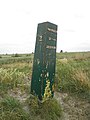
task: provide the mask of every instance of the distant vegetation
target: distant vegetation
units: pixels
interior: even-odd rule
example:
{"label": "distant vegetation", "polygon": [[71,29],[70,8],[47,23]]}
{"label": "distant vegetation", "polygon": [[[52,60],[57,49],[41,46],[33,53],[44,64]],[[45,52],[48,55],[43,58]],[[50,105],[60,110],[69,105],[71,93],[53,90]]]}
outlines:
{"label": "distant vegetation", "polygon": [[20,57],[20,55],[16,53],[17,54],[13,54],[12,57]]}

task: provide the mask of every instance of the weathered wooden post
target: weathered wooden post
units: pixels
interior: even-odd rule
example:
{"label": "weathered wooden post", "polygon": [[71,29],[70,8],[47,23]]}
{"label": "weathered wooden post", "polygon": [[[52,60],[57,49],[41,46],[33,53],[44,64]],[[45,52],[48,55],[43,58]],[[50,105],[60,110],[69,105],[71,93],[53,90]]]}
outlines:
{"label": "weathered wooden post", "polygon": [[54,24],[49,22],[46,22],[38,24],[36,40],[35,51],[34,55],[33,68],[32,74],[31,89],[31,93],[37,96],[38,96],[39,99],[42,100],[45,92],[46,84],[47,86],[47,81],[49,81],[50,85],[49,85],[52,97],[53,97],[54,93],[54,81],[55,73],[56,57],[56,52],[57,36],[57,25]]}

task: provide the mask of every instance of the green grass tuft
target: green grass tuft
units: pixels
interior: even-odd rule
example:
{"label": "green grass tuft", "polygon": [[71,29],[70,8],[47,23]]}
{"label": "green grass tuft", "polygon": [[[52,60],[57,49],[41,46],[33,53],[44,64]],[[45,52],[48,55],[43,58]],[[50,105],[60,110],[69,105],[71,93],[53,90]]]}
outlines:
{"label": "green grass tuft", "polygon": [[19,101],[12,97],[9,96],[4,98],[0,101],[0,120],[30,120],[29,115],[26,113],[27,112],[22,109],[22,106]]}
{"label": "green grass tuft", "polygon": [[50,99],[42,103],[40,101],[39,102],[37,98],[31,95],[29,99],[28,98],[29,109],[30,107],[30,112],[32,116],[32,119],[34,116],[35,120],[37,119],[35,118],[40,118],[40,120],[42,119],[43,120],[56,120],[61,118],[62,114],[62,112],[60,104],[54,99]]}

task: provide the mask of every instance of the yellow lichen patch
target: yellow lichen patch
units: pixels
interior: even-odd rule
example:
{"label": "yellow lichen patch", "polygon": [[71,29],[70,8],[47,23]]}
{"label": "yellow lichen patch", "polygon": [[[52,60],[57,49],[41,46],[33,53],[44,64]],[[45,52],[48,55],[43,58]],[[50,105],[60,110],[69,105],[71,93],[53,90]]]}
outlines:
{"label": "yellow lichen patch", "polygon": [[43,101],[42,99],[43,102],[49,99],[52,95],[51,94],[50,85],[50,81],[48,79],[46,82],[45,93],[44,91]]}

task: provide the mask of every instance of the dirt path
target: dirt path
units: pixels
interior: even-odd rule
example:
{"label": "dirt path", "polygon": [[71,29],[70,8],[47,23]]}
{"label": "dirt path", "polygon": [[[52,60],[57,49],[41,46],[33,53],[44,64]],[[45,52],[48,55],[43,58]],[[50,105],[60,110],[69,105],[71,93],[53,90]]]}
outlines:
{"label": "dirt path", "polygon": [[67,93],[63,93],[55,92],[55,95],[54,96],[61,105],[63,110],[63,120],[90,120],[90,103],[88,101],[79,99],[80,98],[75,98],[71,96],[70,97]]}

